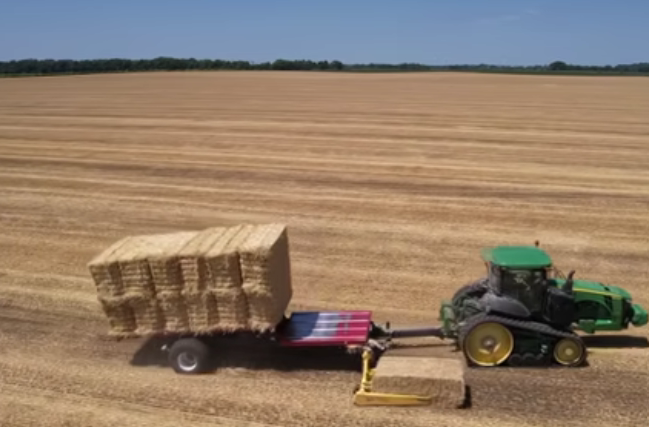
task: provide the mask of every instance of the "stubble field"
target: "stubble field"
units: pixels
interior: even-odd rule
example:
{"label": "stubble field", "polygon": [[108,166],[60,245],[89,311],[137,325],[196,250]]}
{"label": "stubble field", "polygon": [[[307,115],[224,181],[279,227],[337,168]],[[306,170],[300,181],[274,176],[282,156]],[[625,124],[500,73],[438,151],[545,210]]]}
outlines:
{"label": "stubble field", "polygon": [[[280,370],[281,361],[256,349],[242,361],[236,354],[216,374],[185,378],[156,363],[144,341],[114,343],[101,338],[107,330],[86,265],[93,256],[124,235],[174,231],[245,222],[284,222],[289,225],[294,287],[293,309],[374,309],[377,320],[405,326],[436,323],[438,305],[458,287],[484,274],[478,250],[485,245],[542,243],[563,270],[576,269],[576,277],[598,279],[624,286],[646,308],[649,304],[649,79],[493,76],[464,74],[364,75],[304,73],[174,73],[10,79],[0,80],[0,403],[0,426],[111,426],[116,425],[195,426],[513,426],[645,426],[649,388],[648,328],[627,331],[635,339],[593,339],[589,367],[572,370],[504,369],[468,371],[467,380],[472,392],[472,409],[452,411],[427,408],[353,408],[350,396],[359,374],[310,361],[298,371]],[[394,352],[459,357],[447,344],[431,339]]]}

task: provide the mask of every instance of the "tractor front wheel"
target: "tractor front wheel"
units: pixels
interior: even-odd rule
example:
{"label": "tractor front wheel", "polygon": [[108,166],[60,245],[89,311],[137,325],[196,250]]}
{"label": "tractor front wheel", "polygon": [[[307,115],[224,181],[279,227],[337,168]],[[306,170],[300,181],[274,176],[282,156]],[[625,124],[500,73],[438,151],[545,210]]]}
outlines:
{"label": "tractor front wheel", "polygon": [[514,348],[514,338],[512,333],[505,325],[492,321],[475,323],[465,332],[463,342],[463,347],[465,355],[471,363],[480,366],[497,366],[503,364],[509,357],[512,353]]}

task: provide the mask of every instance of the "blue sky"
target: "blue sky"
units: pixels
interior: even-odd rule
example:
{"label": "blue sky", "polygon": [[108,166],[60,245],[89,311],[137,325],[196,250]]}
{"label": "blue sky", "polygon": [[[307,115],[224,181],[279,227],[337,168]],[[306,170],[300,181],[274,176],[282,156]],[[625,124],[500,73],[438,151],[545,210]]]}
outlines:
{"label": "blue sky", "polygon": [[559,59],[573,63],[598,65],[649,61],[649,0],[346,0],[155,0],[114,0],[110,1],[50,0],[6,0],[0,10],[0,60],[31,58],[79,59],[116,57],[129,58],[148,58],[163,56],[252,60],[258,62],[277,59],[338,59],[344,62],[417,62],[431,64],[469,63],[516,64],[544,64]]}

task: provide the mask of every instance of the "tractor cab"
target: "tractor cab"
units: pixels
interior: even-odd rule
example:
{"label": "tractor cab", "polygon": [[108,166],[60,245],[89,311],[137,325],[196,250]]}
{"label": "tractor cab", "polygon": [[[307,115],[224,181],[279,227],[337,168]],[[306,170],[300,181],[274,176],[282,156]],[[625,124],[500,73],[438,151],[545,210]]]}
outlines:
{"label": "tractor cab", "polygon": [[520,302],[533,314],[540,314],[544,309],[545,298],[548,288],[548,271],[552,264],[551,258],[542,250],[537,247],[523,246],[501,246],[493,248],[487,248],[482,251],[482,257],[487,267],[488,279],[487,284],[491,291],[498,295],[508,297]]}

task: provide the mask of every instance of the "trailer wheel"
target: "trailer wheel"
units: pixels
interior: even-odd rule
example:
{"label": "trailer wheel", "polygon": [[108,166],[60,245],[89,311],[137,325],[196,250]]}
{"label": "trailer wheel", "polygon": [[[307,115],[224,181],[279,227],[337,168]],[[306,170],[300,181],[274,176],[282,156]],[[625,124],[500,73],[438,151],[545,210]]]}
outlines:
{"label": "trailer wheel", "polygon": [[171,346],[169,353],[169,363],[176,373],[183,374],[197,374],[206,372],[210,361],[210,349],[205,343],[198,339],[194,338],[185,338],[177,341]]}

